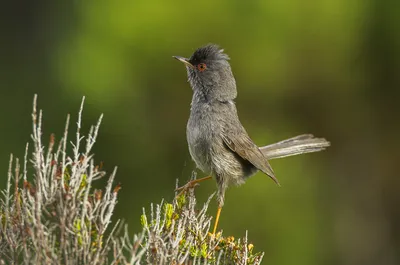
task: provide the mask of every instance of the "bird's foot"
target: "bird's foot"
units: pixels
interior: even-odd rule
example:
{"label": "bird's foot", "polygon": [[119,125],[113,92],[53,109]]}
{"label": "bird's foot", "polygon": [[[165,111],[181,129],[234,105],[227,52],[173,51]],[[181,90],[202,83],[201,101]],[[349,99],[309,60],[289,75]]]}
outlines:
{"label": "bird's foot", "polygon": [[198,185],[199,185],[197,181],[196,183],[193,179],[192,181],[190,181],[184,185],[175,189],[176,193],[177,192],[181,191],[179,192],[185,191],[189,189],[193,188]]}
{"label": "bird's foot", "polygon": [[183,186],[179,187],[174,191],[179,192],[176,196],[177,197],[179,197],[188,190],[193,188],[198,185],[199,185],[198,183],[191,181],[188,182],[188,183]]}
{"label": "bird's foot", "polygon": [[175,197],[178,197],[182,195],[185,192],[190,189],[192,189],[198,185],[199,185],[198,183],[208,179],[211,179],[211,176],[208,176],[203,178],[197,179],[195,179],[190,181],[186,184],[183,186],[179,187],[174,191],[179,192],[177,196]]}

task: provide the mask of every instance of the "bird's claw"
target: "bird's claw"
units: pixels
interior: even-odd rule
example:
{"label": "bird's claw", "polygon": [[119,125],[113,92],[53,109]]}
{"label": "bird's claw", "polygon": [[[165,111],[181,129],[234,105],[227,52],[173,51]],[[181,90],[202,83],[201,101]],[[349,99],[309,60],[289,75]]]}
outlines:
{"label": "bird's claw", "polygon": [[175,189],[175,192],[179,192],[177,196],[175,197],[179,197],[180,196],[185,192],[190,189],[192,189],[199,185],[197,182],[193,181],[189,181],[188,183],[182,186]]}
{"label": "bird's claw", "polygon": [[178,187],[175,191],[177,192],[180,191],[178,195],[175,197],[178,197],[184,193],[182,192],[188,191],[186,190],[192,189],[199,185],[198,183],[208,179],[211,179],[211,176],[208,176],[203,178],[197,179],[193,179],[183,186],[182,187]]}
{"label": "bird's claw", "polygon": [[199,185],[200,184],[190,181],[188,183],[182,186],[175,189],[175,191],[188,190],[186,189],[194,188],[194,187]]}

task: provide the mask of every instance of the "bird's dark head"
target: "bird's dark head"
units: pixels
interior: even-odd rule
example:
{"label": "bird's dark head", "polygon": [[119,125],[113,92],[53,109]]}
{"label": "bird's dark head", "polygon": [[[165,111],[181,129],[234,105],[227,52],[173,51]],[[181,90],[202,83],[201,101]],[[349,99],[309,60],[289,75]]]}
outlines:
{"label": "bird's dark head", "polygon": [[189,59],[178,56],[173,57],[185,64],[187,71],[189,82],[195,94],[195,95],[202,96],[209,100],[216,99],[221,101],[225,101],[234,99],[237,96],[235,79],[234,79],[229,62],[228,63],[229,58],[218,45],[212,44],[208,44],[208,45],[198,48]]}

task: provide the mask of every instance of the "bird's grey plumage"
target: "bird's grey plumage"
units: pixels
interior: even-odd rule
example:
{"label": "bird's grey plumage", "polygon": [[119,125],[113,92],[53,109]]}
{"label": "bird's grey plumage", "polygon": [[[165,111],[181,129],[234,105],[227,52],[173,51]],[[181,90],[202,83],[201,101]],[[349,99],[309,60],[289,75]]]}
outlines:
{"label": "bird's grey plumage", "polygon": [[239,120],[234,100],[237,96],[236,83],[229,62],[229,57],[216,45],[210,44],[196,50],[190,58],[174,57],[186,64],[188,80],[193,90],[190,115],[187,127],[187,139],[191,156],[197,165],[203,172],[208,173],[215,177],[218,185],[218,203],[222,208],[226,188],[231,184],[241,185],[249,177],[259,170],[266,174],[278,183],[276,178],[267,158],[275,158],[309,152],[319,151],[330,144],[323,139],[313,138],[309,135],[296,137],[271,145],[260,148],[253,142]]}

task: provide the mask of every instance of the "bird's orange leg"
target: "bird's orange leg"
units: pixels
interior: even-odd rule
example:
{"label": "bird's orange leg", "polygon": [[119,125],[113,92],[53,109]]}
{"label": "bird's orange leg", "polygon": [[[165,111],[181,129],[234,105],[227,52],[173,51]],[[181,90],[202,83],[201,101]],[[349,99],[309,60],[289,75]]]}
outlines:
{"label": "bird's orange leg", "polygon": [[222,207],[218,207],[216,217],[214,226],[213,231],[213,235],[215,235],[217,228],[219,220],[219,218],[221,213]]}
{"label": "bird's orange leg", "polygon": [[188,183],[183,186],[176,189],[175,191],[180,191],[180,193],[176,196],[178,197],[184,192],[189,189],[195,187],[196,184],[198,183],[212,178],[211,176],[207,176],[202,178],[189,181]]}

